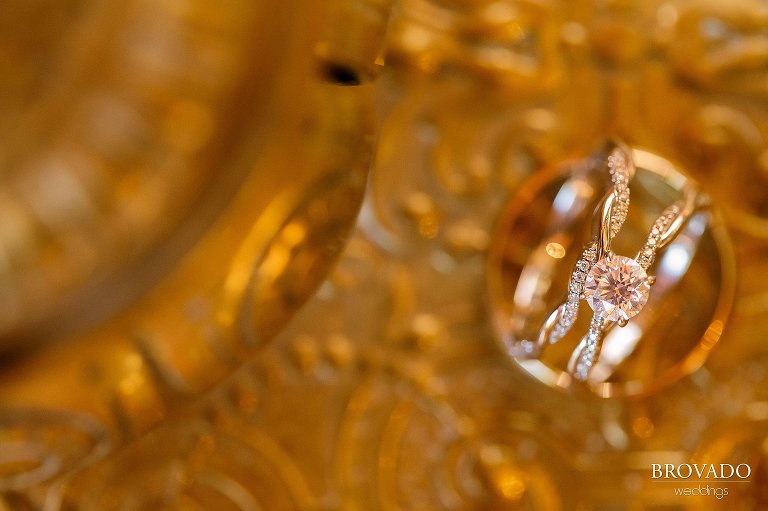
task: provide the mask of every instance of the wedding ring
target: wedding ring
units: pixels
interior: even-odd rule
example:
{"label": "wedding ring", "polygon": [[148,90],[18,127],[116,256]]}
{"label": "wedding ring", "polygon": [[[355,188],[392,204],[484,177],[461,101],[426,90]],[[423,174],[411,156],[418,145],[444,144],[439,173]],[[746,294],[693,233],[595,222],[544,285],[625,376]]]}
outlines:
{"label": "wedding ring", "polygon": [[[616,324],[622,327],[627,326],[629,320],[640,312],[648,300],[651,288],[656,283],[656,276],[648,274],[658,252],[672,242],[681,232],[696,212],[709,205],[709,198],[690,183],[683,190],[684,198],[667,207],[653,224],[644,244],[633,258],[617,255],[610,250],[610,240],[600,231],[594,244],[597,248],[597,260],[594,264],[577,266],[572,274],[572,282],[580,283],[582,291],[580,297],[585,299],[593,311],[593,317],[588,331],[574,351],[569,368],[577,379],[585,380],[599,353],[604,333]],[[604,208],[600,213],[600,224],[611,224],[610,209]]]}
{"label": "wedding ring", "polygon": [[653,263],[658,251],[669,244],[681,231],[696,211],[709,204],[709,199],[689,180],[682,188],[684,197],[667,208],[654,223],[643,246],[633,258],[617,255],[611,249],[611,242],[619,232],[626,218],[629,206],[629,183],[635,172],[631,155],[622,143],[615,143],[608,156],[608,167],[613,185],[595,212],[593,239],[586,246],[571,275],[566,301],[554,310],[542,328],[539,337],[540,342],[555,343],[565,336],[576,321],[580,301],[585,299],[594,313],[588,330],[575,350],[569,364],[569,370],[577,380],[586,380],[599,354],[604,334],[616,324],[625,327],[629,320],[640,312],[648,299],[651,287],[657,279],[647,273]]}
{"label": "wedding ring", "polygon": [[[552,217],[555,229],[561,224],[567,225],[568,221],[576,219],[586,206],[586,200],[576,205],[573,189],[594,188],[595,185],[587,185],[586,181],[595,177],[596,172],[605,169],[610,180],[609,188],[602,200],[600,209],[603,213],[599,221],[594,224],[593,242],[587,244],[572,276],[566,301],[552,312],[541,329],[535,343],[523,339],[517,348],[518,355],[529,356],[537,356],[546,344],[553,344],[566,335],[575,322],[582,293],[585,273],[594,265],[599,256],[603,256],[609,251],[612,238],[619,232],[628,212],[630,194],[629,183],[636,172],[628,148],[619,140],[609,140],[604,145],[603,149],[584,162],[582,166],[575,166],[572,178],[565,184],[556,198],[555,202],[571,202],[567,211],[554,209],[564,214]],[[540,268],[541,264],[532,264],[530,268]]]}
{"label": "wedding ring", "polygon": [[[553,386],[566,387],[574,380],[587,380],[593,390],[604,396],[635,394],[696,370],[719,338],[733,301],[733,249],[718,212],[711,209],[709,197],[671,162],[653,153],[614,142],[588,158],[567,160],[534,176],[510,202],[499,221],[489,257],[489,288],[499,340],[506,353],[529,374]],[[582,300],[591,308],[589,322]],[[629,209],[631,187],[633,207]],[[695,275],[683,278],[691,269]],[[542,214],[549,203],[549,213]]]}
{"label": "wedding ring", "polygon": [[581,257],[576,264],[569,283],[567,300],[551,314],[540,331],[538,342],[540,346],[546,343],[553,344],[566,335],[575,322],[578,312],[579,301],[583,296],[585,279],[598,260],[604,258],[610,253],[611,241],[621,228],[626,218],[629,206],[630,196],[629,184],[635,172],[633,161],[625,145],[616,141],[608,141],[607,146],[607,164],[612,186],[603,199],[596,213],[597,219],[594,223],[593,240],[585,246]]}

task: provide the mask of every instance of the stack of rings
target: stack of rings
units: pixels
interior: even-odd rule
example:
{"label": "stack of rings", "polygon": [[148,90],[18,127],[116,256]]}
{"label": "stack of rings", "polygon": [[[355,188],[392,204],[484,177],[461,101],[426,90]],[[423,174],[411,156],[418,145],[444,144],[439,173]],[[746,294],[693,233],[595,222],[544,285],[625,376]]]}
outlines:
{"label": "stack of rings", "polygon": [[648,300],[651,288],[656,280],[654,276],[648,275],[658,252],[670,243],[681,231],[696,212],[709,205],[709,199],[689,180],[681,186],[682,198],[667,207],[653,224],[642,247],[633,258],[615,254],[611,249],[612,240],[619,232],[627,216],[630,199],[629,185],[635,173],[635,168],[630,151],[621,142],[611,142],[607,154],[607,164],[611,185],[594,213],[592,238],[586,245],[571,274],[566,299],[550,313],[539,332],[536,344],[540,347],[557,342],[567,334],[576,322],[580,301],[585,300],[593,311],[593,316],[588,330],[572,354],[568,369],[577,380],[585,380],[598,359],[604,335],[617,324],[622,327],[633,317],[639,313]]}

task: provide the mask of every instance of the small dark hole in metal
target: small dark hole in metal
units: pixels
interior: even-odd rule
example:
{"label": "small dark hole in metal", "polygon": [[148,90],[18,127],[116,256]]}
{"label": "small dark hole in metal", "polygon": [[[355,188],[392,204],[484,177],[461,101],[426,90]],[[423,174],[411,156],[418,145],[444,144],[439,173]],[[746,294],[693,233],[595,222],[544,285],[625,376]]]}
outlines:
{"label": "small dark hole in metal", "polygon": [[360,84],[360,79],[356,71],[344,65],[336,63],[326,62],[323,69],[324,74],[328,80],[336,84],[348,86]]}

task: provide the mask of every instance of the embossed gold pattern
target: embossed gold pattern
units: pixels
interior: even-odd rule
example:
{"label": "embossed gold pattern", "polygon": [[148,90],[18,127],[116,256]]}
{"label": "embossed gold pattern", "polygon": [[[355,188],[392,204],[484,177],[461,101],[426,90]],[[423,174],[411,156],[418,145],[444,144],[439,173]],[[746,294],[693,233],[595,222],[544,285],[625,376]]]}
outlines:
{"label": "embossed gold pattern", "polygon": [[[768,314],[768,181],[768,10],[762,0],[706,1],[401,0],[392,10],[386,0],[207,2],[201,0],[113,2],[9,0],[0,5],[2,83],[0,106],[0,510],[81,510],[504,509],[562,510],[761,509],[768,506]],[[611,133],[684,164],[724,211],[738,266],[734,312],[721,324],[720,340],[702,369],[639,397],[604,398],[579,387],[565,391],[538,382],[515,367],[499,350],[486,289],[487,257],[497,219],[527,178]],[[722,500],[676,496],[668,485],[651,480],[650,464],[696,462],[751,464],[753,477]],[[702,278],[693,293],[705,297],[715,294],[712,280]],[[530,240],[522,239],[505,254],[520,261]],[[669,296],[690,319],[683,292]]]}

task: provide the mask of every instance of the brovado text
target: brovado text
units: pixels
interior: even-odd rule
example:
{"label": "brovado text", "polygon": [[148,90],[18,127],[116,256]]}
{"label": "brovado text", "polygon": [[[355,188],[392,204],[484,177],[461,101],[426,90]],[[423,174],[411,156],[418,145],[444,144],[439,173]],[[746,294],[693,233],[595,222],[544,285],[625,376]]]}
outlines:
{"label": "brovado text", "polygon": [[745,480],[749,478],[751,474],[751,467],[746,464],[733,465],[725,463],[717,465],[713,464],[652,464],[651,466],[653,479],[686,479],[695,478],[698,480],[729,480],[735,478]]}

